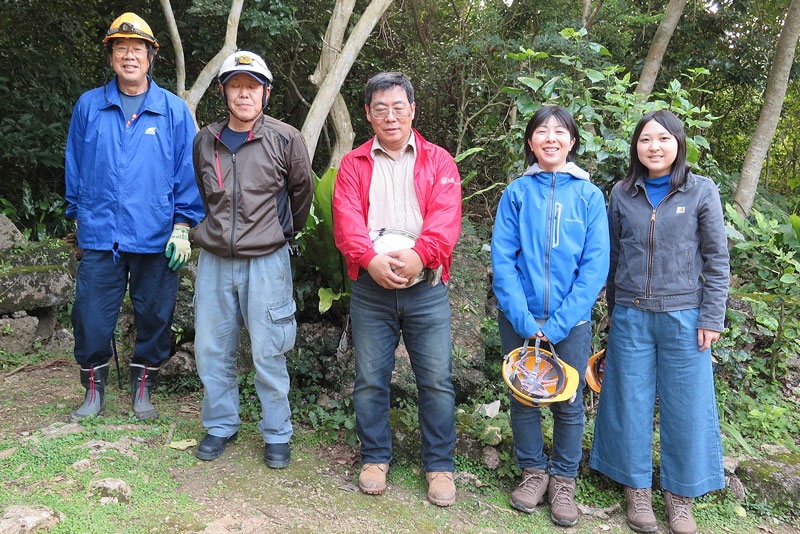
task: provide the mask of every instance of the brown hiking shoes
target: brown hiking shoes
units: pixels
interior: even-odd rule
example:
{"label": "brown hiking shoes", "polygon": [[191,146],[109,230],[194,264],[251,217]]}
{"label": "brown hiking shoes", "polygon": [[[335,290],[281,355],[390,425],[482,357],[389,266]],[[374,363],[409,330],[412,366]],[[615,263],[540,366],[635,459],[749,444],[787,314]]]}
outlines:
{"label": "brown hiking shoes", "polygon": [[627,505],[627,509],[626,513],[628,526],[634,531],[642,533],[652,533],[657,531],[657,522],[652,507],[652,499],[651,488],[635,488],[624,486],[624,492]]}
{"label": "brown hiking shoes", "polygon": [[551,520],[558,526],[570,527],[577,524],[579,516],[579,511],[575,502],[574,497],[576,486],[576,480],[573,478],[568,478],[554,475],[550,477],[548,487],[548,496],[551,506]]}
{"label": "brown hiking shoes", "polygon": [[367,463],[362,466],[358,485],[361,492],[371,495],[382,495],[386,489],[386,475],[388,471],[389,463],[376,464],[372,463]]}
{"label": "brown hiking shoes", "polygon": [[665,507],[669,522],[670,534],[697,534],[697,526],[692,511],[693,498],[681,496],[673,494],[668,491],[664,491],[664,497]]}
{"label": "brown hiking shoes", "polygon": [[456,491],[452,472],[426,472],[426,478],[428,485],[428,490],[427,497],[430,502],[438,506],[450,506],[455,503]]}
{"label": "brown hiking shoes", "polygon": [[538,504],[542,501],[547,490],[548,484],[550,477],[544,470],[533,468],[524,468],[521,483],[512,491],[510,502],[511,506],[516,509],[526,513],[532,513]]}

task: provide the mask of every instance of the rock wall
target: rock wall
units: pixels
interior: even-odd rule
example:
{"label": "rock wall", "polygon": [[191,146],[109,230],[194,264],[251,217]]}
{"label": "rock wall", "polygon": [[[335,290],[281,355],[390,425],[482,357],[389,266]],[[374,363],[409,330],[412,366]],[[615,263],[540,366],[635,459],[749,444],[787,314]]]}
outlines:
{"label": "rock wall", "polygon": [[19,352],[26,353],[36,350],[42,345],[46,347],[51,343],[61,353],[67,345],[71,349],[71,344],[64,342],[64,330],[56,330],[57,308],[70,301],[74,292],[77,264],[72,248],[58,239],[29,243],[6,216],[0,214],[0,350],[10,353]]}

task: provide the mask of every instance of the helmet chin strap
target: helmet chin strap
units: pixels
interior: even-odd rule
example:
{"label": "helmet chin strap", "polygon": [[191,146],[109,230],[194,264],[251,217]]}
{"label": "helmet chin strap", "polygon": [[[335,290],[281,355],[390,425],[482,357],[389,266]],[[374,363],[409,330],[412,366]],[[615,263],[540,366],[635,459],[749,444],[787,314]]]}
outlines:
{"label": "helmet chin strap", "polygon": [[228,109],[231,115],[241,122],[244,123],[252,122],[255,123],[262,115],[263,117],[263,110],[259,112],[259,114],[253,119],[249,120],[245,120],[240,117],[229,107]]}

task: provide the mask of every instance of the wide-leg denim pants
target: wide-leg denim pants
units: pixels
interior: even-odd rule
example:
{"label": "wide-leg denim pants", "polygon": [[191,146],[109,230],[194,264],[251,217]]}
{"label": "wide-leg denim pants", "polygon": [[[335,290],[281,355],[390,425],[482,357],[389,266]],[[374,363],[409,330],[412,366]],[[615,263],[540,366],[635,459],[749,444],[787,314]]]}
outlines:
{"label": "wide-leg denim pants", "polygon": [[607,348],[607,356],[595,427],[593,448],[590,458],[590,466],[626,486],[644,489],[652,486],[652,442],[654,406],[658,394],[661,459],[660,480],[662,488],[674,494],[689,497],[696,497],[724,486],[723,459],[710,350],[698,351],[696,327],[699,309],[664,312],[650,312],[618,305],[614,308]]}
{"label": "wide-leg denim pants", "polygon": [[128,286],[134,311],[134,319],[137,332],[132,361],[157,367],[170,357],[171,328],[178,290],[178,273],[171,270],[163,253],[146,254],[122,252],[102,251],[85,249],[78,270],[75,299],[71,314],[75,340],[74,354],[78,364],[85,368],[107,363],[112,355],[111,343],[122,303]]}
{"label": "wide-leg denim pants", "polygon": [[452,381],[451,313],[447,288],[442,282],[433,287],[423,281],[407,289],[393,290],[382,288],[365,271],[352,286],[350,309],[354,342],[356,374],[353,394],[356,417],[356,428],[361,444],[361,458],[363,463],[389,463],[392,457],[391,432],[389,424],[390,396],[389,384],[395,365],[395,353],[401,334],[408,351],[418,390],[418,410],[422,439],[422,459],[426,472],[454,470],[453,450],[455,443],[455,397]]}
{"label": "wide-leg denim pants", "polygon": [[259,427],[265,443],[287,443],[292,435],[288,397],[290,383],[284,353],[294,348],[296,332],[295,314],[288,244],[274,253],[254,258],[222,258],[204,250],[200,253],[195,295],[195,317],[196,321],[195,352],[198,372],[205,390],[202,406],[202,421],[209,434],[220,437],[230,437],[240,427],[236,353],[242,324],[246,327],[250,337],[255,374],[255,388],[261,403],[262,415]]}
{"label": "wide-leg denim pants", "polygon": [[[553,449],[548,468],[548,458],[543,449],[544,442],[541,421],[541,408],[524,405],[509,394],[511,409],[511,420],[517,464],[520,469],[533,468],[544,470],[553,475],[569,478],[576,478],[582,454],[582,440],[584,424],[583,390],[585,386],[584,372],[587,365],[591,348],[591,324],[586,322],[572,328],[568,336],[554,346],[557,355],[565,362],[579,371],[580,378],[576,395],[573,400],[547,404],[553,416]],[[517,334],[503,312],[498,309],[498,324],[502,349],[505,355],[524,344],[524,339]]]}

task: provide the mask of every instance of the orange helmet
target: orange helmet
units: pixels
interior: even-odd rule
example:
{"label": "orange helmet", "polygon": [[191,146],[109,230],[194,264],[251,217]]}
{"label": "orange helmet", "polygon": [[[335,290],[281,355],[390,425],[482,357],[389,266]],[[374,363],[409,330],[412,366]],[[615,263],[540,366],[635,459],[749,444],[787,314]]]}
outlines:
{"label": "orange helmet", "polygon": [[604,370],[606,357],[605,356],[605,349],[603,349],[590,357],[585,374],[586,382],[593,391],[600,393]]}
{"label": "orange helmet", "polygon": [[504,380],[510,389],[513,397],[520,402],[528,406],[536,406],[573,399],[576,393],[579,381],[578,371],[557,357],[554,347],[550,344],[551,352],[539,348],[540,338],[536,337],[534,350],[529,352],[528,345],[530,340],[526,339],[522,347],[513,350],[503,358],[502,372]]}
{"label": "orange helmet", "polygon": [[113,21],[103,41],[106,45],[111,39],[118,38],[142,39],[152,44],[157,52],[160,47],[149,25],[139,16],[131,12],[125,12]]}

